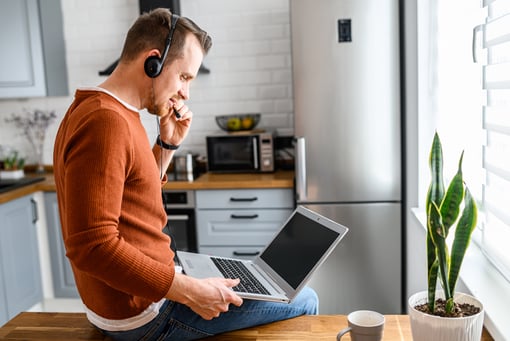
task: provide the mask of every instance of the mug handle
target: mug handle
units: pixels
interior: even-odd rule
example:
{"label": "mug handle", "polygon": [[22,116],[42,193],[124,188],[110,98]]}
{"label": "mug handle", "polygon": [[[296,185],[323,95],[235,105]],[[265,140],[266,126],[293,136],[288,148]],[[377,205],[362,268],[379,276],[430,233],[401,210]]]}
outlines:
{"label": "mug handle", "polygon": [[351,327],[347,327],[347,328],[341,330],[337,335],[337,341],[340,341],[341,337],[351,330],[352,329]]}

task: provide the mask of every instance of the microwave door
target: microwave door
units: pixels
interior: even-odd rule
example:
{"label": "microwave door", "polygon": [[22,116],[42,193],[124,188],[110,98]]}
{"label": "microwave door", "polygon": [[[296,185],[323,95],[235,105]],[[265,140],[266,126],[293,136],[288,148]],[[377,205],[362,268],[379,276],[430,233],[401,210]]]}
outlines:
{"label": "microwave door", "polygon": [[258,148],[258,144],[257,137],[252,137],[252,147],[253,145],[252,152],[254,169],[257,170],[259,169],[258,154],[259,156]]}

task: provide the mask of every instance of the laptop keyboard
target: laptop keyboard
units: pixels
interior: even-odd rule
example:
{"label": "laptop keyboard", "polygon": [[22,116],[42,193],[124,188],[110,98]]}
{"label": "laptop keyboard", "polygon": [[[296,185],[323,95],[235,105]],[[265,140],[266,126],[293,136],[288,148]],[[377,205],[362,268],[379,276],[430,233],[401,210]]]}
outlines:
{"label": "laptop keyboard", "polygon": [[236,287],[232,287],[234,291],[251,293],[264,294],[269,295],[269,291],[260,283],[246,267],[241,261],[230,259],[211,257],[213,262],[224,276],[226,278],[240,278],[240,283]]}

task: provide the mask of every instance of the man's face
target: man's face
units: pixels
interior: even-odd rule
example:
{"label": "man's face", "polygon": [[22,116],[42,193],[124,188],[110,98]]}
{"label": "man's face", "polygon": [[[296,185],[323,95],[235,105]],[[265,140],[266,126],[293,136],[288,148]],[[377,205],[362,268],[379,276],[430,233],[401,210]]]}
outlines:
{"label": "man's face", "polygon": [[183,54],[181,58],[171,61],[165,64],[160,75],[154,79],[153,87],[154,103],[156,108],[149,108],[154,110],[149,110],[159,116],[165,116],[169,114],[174,106],[178,108],[182,107],[182,101],[189,99],[190,82],[195,79],[204,56],[200,45],[196,37],[189,33],[185,40],[185,44],[183,50]]}

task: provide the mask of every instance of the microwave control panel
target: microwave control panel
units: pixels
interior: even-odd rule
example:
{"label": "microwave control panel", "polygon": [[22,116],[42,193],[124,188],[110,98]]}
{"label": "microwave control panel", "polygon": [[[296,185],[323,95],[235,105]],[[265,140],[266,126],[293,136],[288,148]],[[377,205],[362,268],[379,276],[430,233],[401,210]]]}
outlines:
{"label": "microwave control panel", "polygon": [[274,157],[273,142],[273,138],[272,134],[268,133],[262,133],[259,138],[260,158],[260,171],[265,172],[270,172],[274,171]]}

